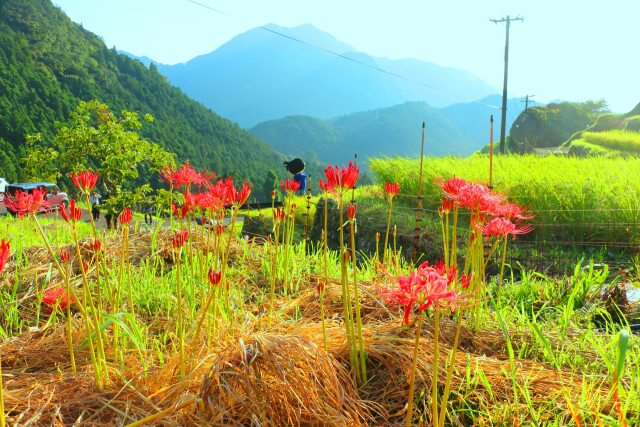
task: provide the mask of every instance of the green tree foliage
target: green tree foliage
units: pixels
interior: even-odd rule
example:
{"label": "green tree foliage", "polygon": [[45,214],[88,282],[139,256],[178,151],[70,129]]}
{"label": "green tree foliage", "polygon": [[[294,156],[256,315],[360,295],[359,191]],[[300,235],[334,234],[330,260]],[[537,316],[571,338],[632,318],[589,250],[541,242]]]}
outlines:
{"label": "green tree foliage", "polygon": [[607,110],[606,102],[602,100],[597,101],[588,101],[581,103],[564,102],[560,103],[552,103],[545,106],[529,108],[526,112],[521,113],[510,129],[511,150],[520,153],[529,152],[536,148],[556,147],[561,145],[576,132],[584,129],[594,123],[598,116]]}
{"label": "green tree foliage", "polygon": [[[99,174],[103,191],[110,195],[109,203],[113,208],[140,202],[151,187],[147,184],[139,185],[137,181],[141,170],[148,172],[158,171],[169,164],[174,164],[174,156],[138,134],[143,125],[135,112],[123,111],[119,117],[110,111],[107,105],[96,101],[80,102],[79,107],[72,113],[69,123],[58,123],[56,134],[50,143],[44,142],[37,136],[30,137],[28,149],[23,161],[25,166],[25,174],[33,179],[55,181],[86,168],[91,168]],[[152,117],[147,115],[143,118],[148,122],[153,121]]]}
{"label": "green tree foliage", "polygon": [[179,161],[190,160],[194,167],[215,170],[222,176],[234,170],[239,181],[247,177],[250,181],[260,182],[268,170],[282,161],[268,146],[229,121],[222,118],[200,104],[190,99],[178,89],[170,85],[155,67],[147,68],[140,62],[106,47],[100,38],[74,23],[48,0],[0,0],[0,139],[2,143],[2,172],[18,179],[24,178],[17,160],[23,156],[28,144],[25,136],[38,133],[41,142],[48,147],[56,131],[55,123],[66,121],[81,101],[97,99],[107,104],[115,111],[125,110],[142,114],[153,114],[156,120],[140,130],[141,136],[156,142],[166,150],[176,153]]}

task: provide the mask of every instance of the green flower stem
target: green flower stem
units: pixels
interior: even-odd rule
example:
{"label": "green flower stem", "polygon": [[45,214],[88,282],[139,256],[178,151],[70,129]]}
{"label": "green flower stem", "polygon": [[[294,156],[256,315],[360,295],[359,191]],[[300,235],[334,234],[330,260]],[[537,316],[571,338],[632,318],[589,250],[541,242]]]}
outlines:
{"label": "green flower stem", "polygon": [[345,326],[347,337],[347,343],[349,348],[350,362],[352,367],[357,370],[357,356],[354,350],[354,335],[352,318],[353,314],[350,299],[350,291],[348,285],[348,278],[347,267],[345,257],[349,254],[345,251],[344,238],[344,232],[343,197],[341,191],[339,194],[339,233],[340,253],[341,275],[341,283]]}
{"label": "green flower stem", "polygon": [[448,362],[447,369],[444,392],[442,397],[438,425],[440,427],[444,427],[444,424],[447,411],[447,404],[450,393],[450,389],[454,367],[456,354],[458,346],[461,327],[462,313],[458,311],[457,316],[455,338]]}
{"label": "green flower stem", "polygon": [[324,210],[324,224],[323,235],[324,257],[324,282],[319,296],[320,300],[320,306],[323,337],[324,348],[326,352],[328,349],[326,328],[324,308],[324,300],[327,284],[328,286],[328,261],[329,263],[328,254],[328,195],[325,191]]}
{"label": "green flower stem", "polygon": [[4,400],[3,386],[2,375],[2,358],[0,354],[0,427],[5,427],[6,425],[5,421]]}
{"label": "green flower stem", "polygon": [[433,353],[432,386],[431,400],[432,420],[432,426],[439,420],[438,413],[438,392],[439,350],[439,339],[440,317],[440,311],[437,307],[435,310],[434,329],[434,348]]}
{"label": "green flower stem", "polygon": [[506,260],[506,256],[508,239],[508,235],[504,235],[504,242],[503,249],[501,266],[497,293],[497,302],[498,306],[500,304],[501,290],[503,283],[504,272]]}
{"label": "green flower stem", "polygon": [[411,427],[411,424],[413,412],[413,404],[415,388],[415,374],[417,366],[418,352],[422,326],[423,314],[422,312],[418,312],[418,322],[415,335],[412,364],[409,381],[410,386],[408,398],[407,403],[407,412],[405,426],[407,427]]}
{"label": "green flower stem", "polygon": [[351,255],[353,278],[353,282],[356,316],[356,322],[358,338],[358,343],[359,347],[358,351],[360,359],[360,369],[356,371],[359,373],[360,383],[361,385],[367,383],[366,358],[363,334],[359,295],[359,291],[357,279],[356,248],[355,245],[355,229],[354,222],[356,221],[350,220]]}
{"label": "green flower stem", "polygon": [[383,252],[382,263],[386,265],[387,259],[387,255],[386,255],[389,242],[389,238],[390,226],[392,211],[392,202],[393,198],[390,198],[389,201],[388,217],[384,243],[383,248]]}
{"label": "green flower stem", "polygon": [[[90,349],[93,341],[91,334],[95,331],[96,350],[94,366],[94,371],[98,378],[97,384],[98,388],[102,390],[103,384],[103,374],[105,379],[108,380],[108,372],[106,363],[106,359],[99,320],[97,316],[97,311],[93,303],[90,291],[87,275],[82,262],[82,257],[80,250],[77,234],[77,228],[74,223],[72,230],[75,245],[76,257],[80,265],[80,269],[82,274],[85,301],[90,310],[85,317],[89,337]],[[91,315],[91,321],[89,315]]]}
{"label": "green flower stem", "polygon": [[65,282],[67,298],[66,310],[67,322],[66,320],[67,337],[67,341],[69,352],[71,365],[73,375],[77,372],[74,353],[72,331],[71,312],[70,308],[71,304],[69,300],[71,297],[71,287],[69,277],[67,274],[65,277]]}
{"label": "green flower stem", "polygon": [[182,248],[178,248],[176,256],[176,270],[177,292],[177,326],[178,340],[179,362],[179,374],[181,378],[185,376],[184,349],[184,333],[183,320],[182,297],[181,274],[181,254]]}
{"label": "green flower stem", "polygon": [[273,258],[271,275],[270,282],[270,303],[268,325],[269,329],[271,327],[275,302],[275,285],[277,273],[278,259],[278,246],[280,223],[278,220],[275,226],[274,235],[275,240],[274,243],[274,253]]}

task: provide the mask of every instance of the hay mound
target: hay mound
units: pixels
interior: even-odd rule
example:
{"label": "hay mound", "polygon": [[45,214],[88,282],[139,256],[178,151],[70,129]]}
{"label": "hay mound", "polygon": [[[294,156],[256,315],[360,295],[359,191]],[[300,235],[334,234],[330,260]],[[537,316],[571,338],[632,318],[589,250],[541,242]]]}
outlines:
{"label": "hay mound", "polygon": [[301,336],[259,335],[252,338],[246,343],[235,344],[220,353],[204,380],[201,396],[208,421],[214,425],[234,424],[271,426],[294,425],[362,425],[368,417],[368,410],[364,402],[360,399],[347,371],[334,357]]}

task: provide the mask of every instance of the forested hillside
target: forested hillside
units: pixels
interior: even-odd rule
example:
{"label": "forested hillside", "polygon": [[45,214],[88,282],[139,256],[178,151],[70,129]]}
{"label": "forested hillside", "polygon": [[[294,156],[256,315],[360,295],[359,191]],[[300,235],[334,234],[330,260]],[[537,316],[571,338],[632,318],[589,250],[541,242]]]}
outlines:
{"label": "forested hillside", "polygon": [[293,116],[262,123],[250,130],[254,135],[270,144],[275,150],[292,155],[303,155],[310,159],[315,157],[324,162],[343,162],[357,153],[361,159],[379,156],[418,156],[420,151],[421,123],[426,121],[425,153],[435,155],[455,154],[460,155],[469,155],[481,147],[482,141],[474,141],[457,128],[436,109],[430,107],[424,102],[409,102],[397,106],[351,114],[325,121],[307,116]]}
{"label": "forested hillside", "polygon": [[268,170],[280,168],[280,159],[268,146],[229,121],[222,118],[170,85],[153,64],[148,70],[142,63],[106,47],[101,39],[74,23],[48,0],[0,0],[0,175],[11,181],[19,180],[21,176],[19,160],[23,154],[26,135],[41,132],[44,144],[52,139],[55,121],[65,121],[81,100],[97,99],[109,105],[114,112],[125,109],[155,116],[155,122],[143,126],[142,135],[177,154],[179,160],[190,160],[197,168],[206,168],[241,178],[246,177],[256,182],[262,182]]}

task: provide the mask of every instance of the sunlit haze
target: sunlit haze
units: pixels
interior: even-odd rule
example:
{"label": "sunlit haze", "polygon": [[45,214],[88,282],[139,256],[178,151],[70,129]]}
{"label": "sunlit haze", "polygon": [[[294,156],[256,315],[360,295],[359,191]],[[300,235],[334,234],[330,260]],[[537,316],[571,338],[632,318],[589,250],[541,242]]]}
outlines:
{"label": "sunlit haze", "polygon": [[613,0],[606,2],[493,0],[484,2],[470,1],[443,2],[408,0],[397,2],[365,1],[361,0],[312,2],[296,0],[261,1],[201,0],[197,2],[186,0],[127,1],[123,0],[53,0],[72,19],[103,38],[107,45],[166,64],[179,63],[212,51],[240,33],[270,23],[289,27],[309,23],[363,52],[394,59],[411,57],[469,71],[500,90],[502,86],[505,25],[489,22],[491,18],[523,16],[524,21],[511,24],[509,90],[510,97],[533,94],[540,103],[555,100],[577,101],[604,98],[614,112],[627,112],[639,102],[638,75],[640,59],[636,52],[634,33],[640,13],[640,1]]}

